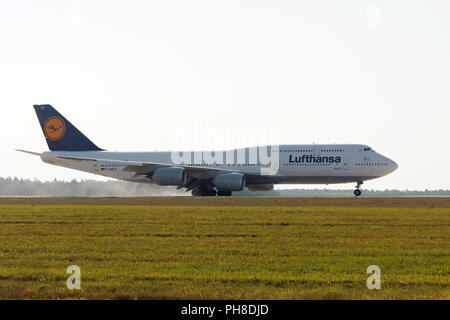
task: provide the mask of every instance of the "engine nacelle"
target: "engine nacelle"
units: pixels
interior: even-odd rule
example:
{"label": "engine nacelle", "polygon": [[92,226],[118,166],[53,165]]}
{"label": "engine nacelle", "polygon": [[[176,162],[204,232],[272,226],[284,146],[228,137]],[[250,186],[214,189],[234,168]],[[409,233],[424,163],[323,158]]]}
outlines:
{"label": "engine nacelle", "polygon": [[215,185],[217,190],[220,191],[242,191],[245,186],[245,175],[238,173],[224,173],[216,176],[213,180],[214,185]]}
{"label": "engine nacelle", "polygon": [[176,167],[170,167],[166,168],[161,168],[156,170],[152,176],[152,180],[157,184],[163,186],[184,186],[186,182],[186,172],[184,168]]}
{"label": "engine nacelle", "polygon": [[268,192],[273,191],[274,187],[274,184],[254,184],[253,185],[249,185],[245,186],[251,191],[256,192]]}

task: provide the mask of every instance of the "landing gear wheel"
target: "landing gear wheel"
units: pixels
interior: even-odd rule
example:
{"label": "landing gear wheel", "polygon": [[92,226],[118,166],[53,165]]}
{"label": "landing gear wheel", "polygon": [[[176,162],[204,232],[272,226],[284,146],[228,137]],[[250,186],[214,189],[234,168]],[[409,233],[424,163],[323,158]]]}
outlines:
{"label": "landing gear wheel", "polygon": [[212,189],[206,189],[202,188],[200,189],[195,189],[192,191],[192,195],[195,196],[216,196],[216,191]]}
{"label": "landing gear wheel", "polygon": [[208,190],[205,194],[205,196],[212,196],[212,197],[217,195],[217,192],[216,191],[211,189],[212,190]]}
{"label": "landing gear wheel", "polygon": [[232,192],[230,191],[218,191],[217,194],[219,196],[231,196],[232,194]]}
{"label": "landing gear wheel", "polygon": [[354,190],[354,194],[357,198],[358,197],[360,196],[362,192],[361,193],[360,187],[363,183],[363,181],[357,181],[356,189]]}

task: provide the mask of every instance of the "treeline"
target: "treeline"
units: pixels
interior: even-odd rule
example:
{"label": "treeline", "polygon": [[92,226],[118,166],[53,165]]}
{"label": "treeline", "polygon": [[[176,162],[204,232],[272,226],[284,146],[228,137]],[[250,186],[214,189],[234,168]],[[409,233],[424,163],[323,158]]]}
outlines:
{"label": "treeline", "polygon": [[183,190],[178,190],[174,187],[163,187],[151,184],[132,183],[121,181],[107,181],[85,180],[79,181],[75,180],[69,181],[52,180],[54,181],[43,182],[36,180],[13,178],[0,178],[0,196],[26,196],[73,197],[111,197],[144,196],[165,196],[190,195]]}
{"label": "treeline", "polygon": [[[151,184],[134,183],[119,181],[74,180],[70,181],[64,181],[56,180],[45,182],[36,180],[13,178],[0,178],[0,196],[32,196],[65,197],[123,197],[146,196],[184,196],[192,194],[182,189],[178,190],[174,187],[163,187]],[[247,189],[242,192],[235,192],[234,195],[249,196],[349,196],[353,194],[353,189],[339,190],[327,189],[299,189],[277,190],[269,192],[251,192]],[[369,190],[363,189],[364,196],[450,196],[450,190],[428,190],[422,191],[400,190]]]}

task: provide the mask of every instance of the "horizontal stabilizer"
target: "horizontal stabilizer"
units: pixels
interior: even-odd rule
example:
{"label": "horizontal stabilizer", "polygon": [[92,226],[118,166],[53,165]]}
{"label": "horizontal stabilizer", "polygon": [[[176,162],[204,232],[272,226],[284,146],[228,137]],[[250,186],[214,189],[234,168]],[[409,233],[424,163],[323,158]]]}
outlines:
{"label": "horizontal stabilizer", "polygon": [[37,156],[41,156],[43,154],[41,153],[40,153],[29,151],[17,149],[15,150],[21,152]]}

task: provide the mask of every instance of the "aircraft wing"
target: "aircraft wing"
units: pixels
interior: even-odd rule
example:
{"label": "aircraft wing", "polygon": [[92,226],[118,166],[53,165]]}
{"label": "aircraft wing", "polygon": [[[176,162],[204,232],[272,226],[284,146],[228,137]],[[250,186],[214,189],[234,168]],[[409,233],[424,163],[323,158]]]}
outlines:
{"label": "aircraft wing", "polygon": [[[22,150],[16,150],[18,151],[27,153],[51,160],[52,159],[61,159],[86,162],[87,161],[98,162],[108,164],[119,164],[125,166],[124,171],[133,172],[137,175],[146,175],[151,176],[155,170],[165,167],[171,167],[175,166],[185,168],[186,171],[189,177],[200,180],[207,180],[212,179],[217,175],[223,173],[241,172],[237,170],[232,170],[220,168],[196,167],[196,166],[180,164],[180,165],[152,162],[127,161],[121,160],[103,159],[79,157],[55,155],[53,155],[38,153]],[[260,174],[258,171],[253,173],[245,173],[243,174],[255,176]]]}
{"label": "aircraft wing", "polygon": [[[137,174],[145,174],[150,175],[156,170],[160,168],[167,167],[181,167],[186,169],[188,176],[203,180],[208,179],[214,178],[217,174],[224,173],[237,172],[234,170],[229,170],[217,168],[193,167],[195,166],[185,165],[183,164],[179,165],[149,162],[140,162],[122,161],[118,162],[127,166],[123,169],[126,171],[134,172]],[[111,162],[117,163],[117,161],[113,161]]]}

